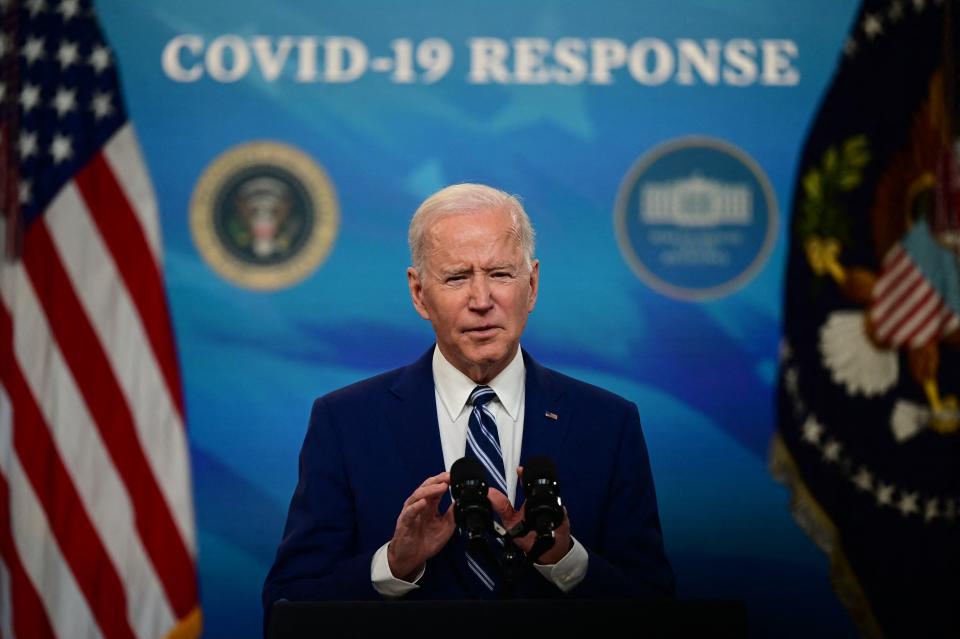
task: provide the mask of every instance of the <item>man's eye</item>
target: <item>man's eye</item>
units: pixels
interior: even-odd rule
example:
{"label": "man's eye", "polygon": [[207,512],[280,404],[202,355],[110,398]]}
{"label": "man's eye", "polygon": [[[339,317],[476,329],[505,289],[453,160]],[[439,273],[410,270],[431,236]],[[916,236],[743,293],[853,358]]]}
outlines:
{"label": "man's eye", "polygon": [[455,283],[464,281],[467,277],[463,275],[455,275],[447,277],[446,281],[449,283]]}
{"label": "man's eye", "polygon": [[509,278],[513,275],[509,272],[505,271],[497,271],[492,274],[493,277],[497,279],[502,279]]}

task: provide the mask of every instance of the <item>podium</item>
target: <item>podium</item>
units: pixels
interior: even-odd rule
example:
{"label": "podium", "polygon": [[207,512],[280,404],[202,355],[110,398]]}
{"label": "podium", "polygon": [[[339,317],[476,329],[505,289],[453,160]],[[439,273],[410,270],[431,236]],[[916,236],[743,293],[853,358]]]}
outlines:
{"label": "podium", "polygon": [[607,637],[679,639],[709,637],[713,639],[745,639],[747,635],[746,608],[741,602],[725,600],[643,602],[634,600],[552,600],[456,601],[297,602],[282,601],[275,603],[271,613],[268,639],[315,639],[424,636],[457,639],[494,639],[501,637],[603,639]]}

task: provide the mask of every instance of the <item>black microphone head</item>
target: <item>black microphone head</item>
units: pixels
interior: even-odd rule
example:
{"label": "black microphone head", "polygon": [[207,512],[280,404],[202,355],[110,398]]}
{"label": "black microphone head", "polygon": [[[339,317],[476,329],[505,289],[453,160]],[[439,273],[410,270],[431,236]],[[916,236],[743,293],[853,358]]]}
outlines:
{"label": "black microphone head", "polygon": [[528,529],[536,531],[539,537],[550,535],[563,521],[564,513],[559,492],[560,487],[558,482],[556,466],[552,460],[544,456],[538,456],[527,459],[523,466],[523,483],[526,496],[525,509],[525,524]]}
{"label": "black microphone head", "polygon": [[451,480],[451,486],[461,486],[469,482],[485,482],[485,472],[483,467],[479,461],[473,458],[463,457],[454,462],[450,470]]}
{"label": "black microphone head", "polygon": [[484,468],[476,459],[464,457],[456,461],[450,469],[451,480],[450,485],[454,503],[454,514],[457,525],[466,532],[468,540],[481,540],[493,527],[493,515],[492,506],[487,496],[488,490]]}
{"label": "black microphone head", "polygon": [[523,474],[525,489],[527,485],[540,480],[546,480],[550,482],[557,482],[557,470],[553,461],[549,458],[545,456],[536,456],[531,458],[524,463]]}

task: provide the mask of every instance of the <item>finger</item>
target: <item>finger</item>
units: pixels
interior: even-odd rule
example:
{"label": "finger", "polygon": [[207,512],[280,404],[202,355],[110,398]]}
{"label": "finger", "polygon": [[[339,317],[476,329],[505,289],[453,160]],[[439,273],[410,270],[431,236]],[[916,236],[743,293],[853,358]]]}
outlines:
{"label": "finger", "polygon": [[445,484],[438,484],[439,488],[423,497],[427,502],[427,507],[431,512],[435,514],[441,500],[448,494],[447,485]]}
{"label": "finger", "polygon": [[494,510],[506,527],[510,528],[520,520],[517,516],[517,514],[509,500],[503,493],[496,489],[490,489],[488,492],[488,497]]}
{"label": "finger", "polygon": [[442,495],[448,490],[448,483],[438,483],[417,488],[411,496],[413,498],[428,497],[438,495]]}
{"label": "finger", "polygon": [[415,490],[413,494],[405,501],[404,506],[407,506],[415,502],[420,499],[438,499],[446,492],[448,485],[445,483],[436,483],[438,484],[423,485]]}
{"label": "finger", "polygon": [[495,511],[502,516],[504,512],[508,512],[510,515],[514,514],[514,510],[507,496],[497,489],[491,487],[488,491],[488,498]]}
{"label": "finger", "polygon": [[428,558],[436,555],[449,542],[455,531],[456,527],[454,516],[453,508],[448,508],[445,514],[437,519],[426,531],[426,537],[424,540],[429,548],[426,552]]}
{"label": "finger", "polygon": [[[449,484],[449,473],[443,472],[427,478],[404,502],[404,507],[406,507],[413,503],[418,499],[422,497],[421,489],[430,486],[437,486],[443,484]],[[441,491],[446,489],[445,486]],[[443,480],[442,482],[438,480]]]}
{"label": "finger", "polygon": [[442,482],[445,483],[449,483],[450,479],[449,474],[450,473],[445,471],[435,475],[427,478],[421,485],[421,487]]}
{"label": "finger", "polygon": [[403,530],[411,529],[415,527],[417,519],[426,506],[426,501],[421,499],[407,505],[403,508],[398,519],[396,530],[399,532]]}

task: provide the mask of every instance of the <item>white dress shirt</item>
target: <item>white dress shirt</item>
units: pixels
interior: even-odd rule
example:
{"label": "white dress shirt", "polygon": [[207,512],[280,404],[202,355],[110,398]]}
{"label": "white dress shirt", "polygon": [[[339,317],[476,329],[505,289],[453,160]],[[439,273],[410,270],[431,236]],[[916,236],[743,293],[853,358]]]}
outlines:
{"label": "white dress shirt", "polygon": [[[520,456],[523,432],[525,389],[525,367],[519,347],[517,353],[504,370],[488,384],[497,395],[487,405],[495,419],[503,457],[509,499],[512,504],[515,500],[518,477],[516,472]],[[434,350],[432,363],[438,422],[445,469],[449,471],[453,463],[464,456],[470,408],[467,402],[477,384],[448,362],[437,346]],[[565,592],[575,587],[585,577],[588,561],[587,551],[574,539],[573,547],[557,564],[545,565],[534,564],[535,568],[549,581]],[[416,584],[423,575],[423,570],[410,582],[398,578],[391,574],[387,557],[388,541],[375,553],[371,565],[371,578],[374,588],[384,597],[399,597],[417,588]]]}

